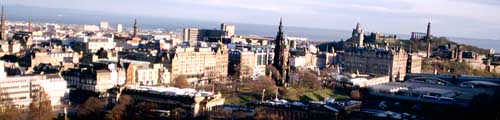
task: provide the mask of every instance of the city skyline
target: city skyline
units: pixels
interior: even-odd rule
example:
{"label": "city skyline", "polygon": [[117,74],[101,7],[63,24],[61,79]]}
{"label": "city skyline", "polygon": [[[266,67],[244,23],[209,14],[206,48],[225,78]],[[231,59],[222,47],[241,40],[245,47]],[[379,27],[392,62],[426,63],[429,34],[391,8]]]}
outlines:
{"label": "city skyline", "polygon": [[8,1],[7,5],[21,5],[52,8],[64,8],[80,10],[97,11],[102,11],[112,13],[128,14],[161,17],[176,18],[184,18],[211,21],[231,22],[269,25],[274,23],[279,17],[283,16],[288,26],[308,27],[334,29],[345,30],[354,26],[355,22],[360,21],[367,31],[377,31],[391,33],[407,34],[414,31],[423,31],[422,26],[424,26],[430,17],[435,27],[433,33],[439,33],[439,35],[448,36],[494,39],[500,39],[498,32],[500,29],[500,17],[494,13],[499,10],[500,2],[489,0],[476,1],[462,0],[415,1],[409,1],[405,0],[401,1],[390,0],[370,1],[301,1],[297,0],[289,1],[236,1],[219,0],[199,1],[195,0],[181,1],[118,1],[111,0],[107,1],[72,1],[50,0],[44,1],[22,0],[16,1]]}

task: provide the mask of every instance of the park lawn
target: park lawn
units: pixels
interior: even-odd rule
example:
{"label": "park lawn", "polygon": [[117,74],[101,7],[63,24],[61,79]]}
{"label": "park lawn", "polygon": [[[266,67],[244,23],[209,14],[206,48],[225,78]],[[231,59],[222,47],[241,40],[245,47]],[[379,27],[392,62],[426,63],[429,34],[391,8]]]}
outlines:
{"label": "park lawn", "polygon": [[301,101],[321,101],[327,98],[344,99],[348,99],[349,97],[349,96],[338,94],[340,93],[335,93],[334,90],[330,89],[307,89],[297,88],[299,89],[293,88],[289,88],[286,97],[286,99]]}

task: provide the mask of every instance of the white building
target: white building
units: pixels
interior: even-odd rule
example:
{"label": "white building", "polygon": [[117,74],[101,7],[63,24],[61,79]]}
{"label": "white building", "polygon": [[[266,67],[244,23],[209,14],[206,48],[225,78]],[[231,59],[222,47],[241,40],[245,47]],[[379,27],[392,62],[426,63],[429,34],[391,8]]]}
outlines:
{"label": "white building", "polygon": [[117,29],[116,30],[118,31],[115,31],[119,33],[123,32],[123,28],[122,24],[117,24]]}
{"label": "white building", "polygon": [[95,25],[84,25],[83,28],[84,31],[93,32],[99,31],[100,30],[99,26]]}
{"label": "white building", "polygon": [[109,23],[106,21],[101,21],[100,24],[100,29],[104,31],[109,29]]}
{"label": "white building", "polygon": [[36,75],[9,76],[7,76],[3,69],[3,61],[0,61],[0,91],[2,94],[2,99],[7,99],[7,101],[1,101],[0,104],[3,105],[13,105],[21,109],[27,109],[34,98],[38,95],[43,91],[47,96],[50,99],[52,107],[56,110],[60,110],[67,99],[69,91],[66,81],[58,74]]}
{"label": "white building", "polygon": [[117,49],[116,48],[116,44],[114,41],[114,36],[113,34],[105,35],[98,33],[97,35],[93,36],[80,36],[73,39],[74,41],[83,43],[83,46],[80,47],[82,47],[90,52],[94,53],[98,51],[98,50],[102,48],[105,50]]}

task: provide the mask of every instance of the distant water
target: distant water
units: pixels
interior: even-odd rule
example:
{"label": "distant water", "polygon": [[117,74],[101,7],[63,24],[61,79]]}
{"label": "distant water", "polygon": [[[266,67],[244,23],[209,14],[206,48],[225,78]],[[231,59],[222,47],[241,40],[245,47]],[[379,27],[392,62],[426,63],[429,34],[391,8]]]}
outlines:
{"label": "distant water", "polygon": [[[109,22],[111,26],[115,26],[117,24],[123,24],[125,28],[130,28],[135,16],[99,12],[68,9],[44,8],[16,5],[9,6],[8,20],[12,20],[23,21],[27,19],[26,16],[32,16],[33,21],[73,24],[98,24],[100,20],[105,20]],[[175,31],[180,31],[184,28],[189,27],[198,27],[208,29],[219,29],[220,22],[204,21],[188,19],[168,18],[152,17],[138,16],[137,18],[142,29],[161,29]],[[350,31],[346,30],[322,29],[314,28],[294,27],[285,25],[285,32],[287,36],[300,37],[305,37],[311,40],[332,41],[337,41],[344,40],[350,37]],[[258,35],[270,37],[275,37],[277,30],[277,25],[261,25],[251,24],[231,23],[236,25],[236,33],[242,35]],[[500,54],[500,40],[477,39],[465,38],[457,38],[451,37],[450,39],[459,43],[469,44],[472,45],[487,49],[494,48]],[[405,39],[409,38],[409,35],[405,34],[398,34],[398,37]]]}
{"label": "distant water", "polygon": [[450,38],[454,41],[459,42],[457,43],[469,44],[475,46],[477,46],[483,48],[488,49],[492,48],[495,49],[496,53],[500,53],[500,40],[481,39],[465,38]]}

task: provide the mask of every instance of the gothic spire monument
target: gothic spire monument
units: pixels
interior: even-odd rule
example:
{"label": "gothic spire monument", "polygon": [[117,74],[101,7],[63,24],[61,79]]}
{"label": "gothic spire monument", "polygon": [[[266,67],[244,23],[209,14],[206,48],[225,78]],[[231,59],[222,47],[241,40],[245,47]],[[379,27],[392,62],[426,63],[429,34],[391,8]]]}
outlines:
{"label": "gothic spire monument", "polygon": [[275,53],[273,65],[280,73],[280,76],[277,76],[277,84],[280,85],[286,85],[288,81],[288,77],[289,67],[288,63],[290,54],[289,51],[289,46],[288,42],[285,38],[283,31],[282,19],[280,17],[280,21],[278,30],[277,35],[274,42],[275,46],[274,51]]}

